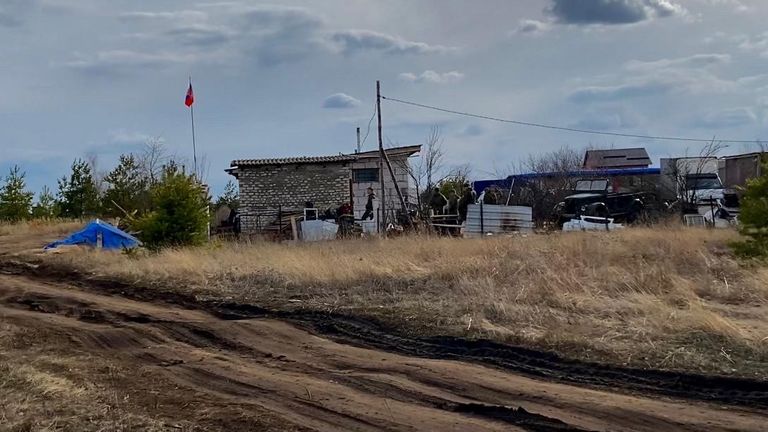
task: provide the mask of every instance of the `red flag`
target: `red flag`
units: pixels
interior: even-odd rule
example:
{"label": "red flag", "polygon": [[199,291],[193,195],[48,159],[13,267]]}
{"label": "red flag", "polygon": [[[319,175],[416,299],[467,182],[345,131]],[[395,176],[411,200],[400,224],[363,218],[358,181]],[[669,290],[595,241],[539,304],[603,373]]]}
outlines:
{"label": "red flag", "polygon": [[187,93],[186,92],[185,104],[187,107],[191,107],[193,105],[194,101],[194,96],[193,89],[191,84],[190,82],[189,87]]}

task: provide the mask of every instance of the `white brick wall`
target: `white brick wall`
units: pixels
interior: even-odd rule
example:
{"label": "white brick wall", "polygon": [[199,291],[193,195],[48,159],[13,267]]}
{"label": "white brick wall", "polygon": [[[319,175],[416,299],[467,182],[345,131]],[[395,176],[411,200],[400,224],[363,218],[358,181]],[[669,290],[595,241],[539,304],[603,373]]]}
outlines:
{"label": "white brick wall", "polygon": [[[381,191],[380,183],[378,182],[369,182],[353,183],[354,209],[356,218],[361,218],[365,210],[365,206],[367,201],[367,188],[372,187],[376,195],[377,199],[374,203],[374,212],[380,207]],[[399,187],[405,198],[406,202],[414,202],[414,193],[410,177],[405,167],[408,162],[408,158],[404,156],[391,156],[390,161]],[[385,164],[383,167],[383,171],[385,187],[385,198],[388,209],[400,209],[400,204],[392,178]],[[354,162],[350,165],[352,169],[374,168],[379,169],[379,163],[377,158],[368,158],[363,160]]]}

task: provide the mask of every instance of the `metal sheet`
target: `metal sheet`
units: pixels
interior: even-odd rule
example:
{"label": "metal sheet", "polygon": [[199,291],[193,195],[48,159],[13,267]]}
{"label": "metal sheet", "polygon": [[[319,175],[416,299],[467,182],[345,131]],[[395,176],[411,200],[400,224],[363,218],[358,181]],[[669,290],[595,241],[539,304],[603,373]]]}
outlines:
{"label": "metal sheet", "polygon": [[468,207],[467,219],[464,232],[470,235],[510,233],[513,232],[532,232],[534,225],[532,219],[532,208],[524,206],[482,205],[482,222],[481,219],[481,205],[477,205],[473,204]]}

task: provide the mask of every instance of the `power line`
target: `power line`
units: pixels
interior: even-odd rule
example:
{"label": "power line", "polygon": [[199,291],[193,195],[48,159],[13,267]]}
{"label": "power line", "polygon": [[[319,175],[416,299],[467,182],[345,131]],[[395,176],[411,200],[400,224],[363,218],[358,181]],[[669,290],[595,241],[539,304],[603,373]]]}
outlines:
{"label": "power line", "polygon": [[537,123],[506,119],[448,109],[389,97],[381,96],[383,99],[399,103],[438,111],[453,114],[518,125],[570,132],[598,135],[659,140],[693,142],[710,142],[715,141],[723,143],[753,143],[763,141],[761,140],[739,140],[717,139],[706,139],[682,137],[645,135],[599,131],[566,127]]}
{"label": "power line", "polygon": [[375,116],[377,111],[376,105],[374,102],[374,110],[372,115],[368,123],[366,134],[361,142],[360,146],[361,150],[366,140],[369,135],[372,122]]}

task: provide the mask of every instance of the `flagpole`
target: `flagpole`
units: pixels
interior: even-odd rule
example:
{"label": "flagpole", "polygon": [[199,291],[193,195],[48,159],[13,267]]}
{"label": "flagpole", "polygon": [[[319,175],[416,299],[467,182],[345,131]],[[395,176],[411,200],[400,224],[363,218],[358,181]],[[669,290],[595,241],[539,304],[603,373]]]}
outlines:
{"label": "flagpole", "polygon": [[[192,136],[193,152],[194,174],[196,177],[198,174],[197,168],[196,147],[195,137],[194,116],[194,110],[193,103],[190,107],[191,120]],[[191,89],[191,75],[188,81]]]}

